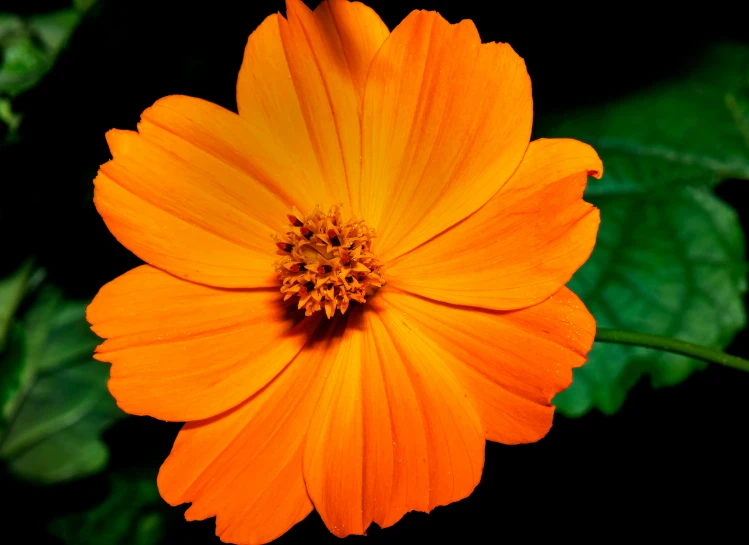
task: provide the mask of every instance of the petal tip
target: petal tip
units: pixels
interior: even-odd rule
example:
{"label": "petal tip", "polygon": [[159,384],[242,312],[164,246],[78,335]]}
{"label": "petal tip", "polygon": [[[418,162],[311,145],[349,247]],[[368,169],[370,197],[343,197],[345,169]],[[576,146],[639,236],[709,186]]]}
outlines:
{"label": "petal tip", "polygon": [[[289,18],[292,14],[296,15],[303,12],[311,12],[310,8],[301,0],[286,0],[286,14]],[[325,3],[326,2],[322,2],[321,5]]]}

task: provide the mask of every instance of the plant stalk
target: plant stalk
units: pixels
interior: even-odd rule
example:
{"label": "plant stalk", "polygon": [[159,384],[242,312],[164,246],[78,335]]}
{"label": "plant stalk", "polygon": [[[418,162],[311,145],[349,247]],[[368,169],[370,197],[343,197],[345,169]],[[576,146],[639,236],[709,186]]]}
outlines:
{"label": "plant stalk", "polygon": [[681,340],[652,334],[606,328],[598,328],[595,340],[601,342],[646,347],[682,355],[712,363],[716,363],[744,371],[749,372],[749,360],[728,354],[724,352]]}

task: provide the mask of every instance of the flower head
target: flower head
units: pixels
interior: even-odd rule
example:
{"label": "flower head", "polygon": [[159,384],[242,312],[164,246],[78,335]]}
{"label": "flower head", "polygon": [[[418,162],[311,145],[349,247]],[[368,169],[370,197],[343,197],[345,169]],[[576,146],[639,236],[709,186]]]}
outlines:
{"label": "flower head", "polygon": [[593,250],[599,220],[598,210],[581,200],[588,174],[600,175],[603,166],[592,148],[575,140],[530,140],[532,116],[531,86],[524,64],[508,44],[483,44],[470,20],[452,26],[434,12],[413,12],[391,32],[371,9],[354,1],[326,0],[312,12],[299,0],[287,0],[287,16],[270,15],[249,38],[237,85],[238,114],[193,97],[169,96],[144,111],[137,132],[112,130],[106,135],[114,158],[102,166],[95,181],[95,205],[116,238],[147,263],[105,285],[87,310],[92,327],[104,340],[95,357],[112,364],[109,389],[126,412],[186,423],[158,477],[160,493],[170,504],[192,503],[185,516],[191,521],[216,516],[217,532],[224,541],[241,544],[269,542],[316,509],[334,535],[362,534],[372,522],[389,527],[410,510],[427,511],[468,496],[481,478],[485,439],[511,444],[537,441],[552,426],[552,397],[571,383],[571,369],[584,363],[594,337],[595,321],[565,284]]}

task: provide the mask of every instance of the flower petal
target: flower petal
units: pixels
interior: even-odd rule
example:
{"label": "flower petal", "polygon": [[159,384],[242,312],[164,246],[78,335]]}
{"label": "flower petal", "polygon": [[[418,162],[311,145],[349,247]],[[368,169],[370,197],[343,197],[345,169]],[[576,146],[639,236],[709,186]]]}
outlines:
{"label": "flower petal", "polygon": [[[389,34],[389,29],[373,9],[359,2],[354,2],[347,0],[325,0],[314,10],[314,14],[325,34],[330,36],[332,41],[339,40],[359,101],[363,99],[367,75],[373,58]],[[329,17],[325,11],[329,11]],[[336,56],[341,54],[337,51]]]}
{"label": "flower petal", "polygon": [[310,497],[329,529],[336,535],[362,534],[373,520],[382,526],[392,525],[411,509],[425,511],[466,497],[478,483],[483,465],[484,440],[477,414],[456,378],[434,352],[430,342],[404,327],[394,313],[369,309],[350,317],[338,352],[310,424],[304,455],[305,480]]}
{"label": "flower petal", "polygon": [[246,125],[237,115],[200,100],[186,97],[168,97],[143,114],[142,135],[134,132],[113,130],[106,135],[114,159],[103,165],[95,181],[95,204],[110,230],[120,242],[147,262],[183,278],[221,287],[252,287],[273,286],[278,283],[271,272],[276,249],[269,235],[288,227],[286,217],[294,201],[284,199],[267,179],[265,184],[258,181],[259,174],[251,169],[252,155],[238,142],[248,133]]}
{"label": "flower petal", "polygon": [[530,146],[519,168],[503,188],[484,207],[464,221],[389,265],[387,269],[389,285],[434,299],[450,303],[494,309],[515,309],[529,306],[544,300],[561,288],[590,255],[595,243],[599,222],[599,210],[582,200],[588,174],[600,177],[603,167],[595,151],[589,146],[574,140],[535,140]]}
{"label": "flower petal", "polygon": [[282,534],[311,511],[312,506],[306,491],[302,470],[304,437],[330,361],[328,344],[335,345],[338,341],[329,337],[306,347],[267,387],[233,410],[208,420],[187,423],[179,434],[169,457],[161,468],[158,479],[159,490],[166,501],[172,505],[193,502],[185,515],[188,520],[198,520],[216,516],[216,530],[222,541],[240,544],[267,543]]}
{"label": "flower petal", "polygon": [[[174,95],[162,98],[143,112],[138,128],[139,133],[147,140],[182,157],[195,161],[197,148],[252,179],[238,194],[259,199],[268,197],[267,192],[279,199],[287,214],[292,206],[305,206],[318,188],[306,178],[309,165],[296,163],[288,151],[279,143],[274,142],[253,122],[210,102],[187,96]],[[246,201],[244,207],[257,205],[252,211],[254,217],[274,226],[280,219],[270,214],[278,213],[278,207],[265,211],[261,202]],[[205,160],[195,164],[209,172],[213,172],[209,162]],[[227,183],[223,189],[238,190]],[[264,186],[268,192],[257,189],[256,185]]]}
{"label": "flower petal", "polygon": [[442,304],[395,290],[383,290],[377,297],[388,311],[384,316],[393,316],[406,328],[425,337],[467,391],[481,418],[487,439],[508,444],[534,442],[543,437],[551,427],[554,409],[549,403],[555,394],[568,387],[572,379],[572,368],[583,365],[595,335],[595,321],[578,297],[567,288],[562,289],[539,305],[516,311],[485,311]]}
{"label": "flower petal", "polygon": [[152,416],[165,420],[182,421],[208,418],[234,407],[262,388],[287,365],[301,349],[320,320],[318,316],[302,320],[296,309],[282,303],[280,295],[276,290],[238,290],[218,289],[182,280],[145,264],[104,285],[88,308],[87,318],[96,333],[107,340],[97,348],[95,358],[112,363],[109,388],[121,408],[131,414]]}
{"label": "flower petal", "polygon": [[[279,17],[280,33],[290,73],[304,120],[324,178],[328,185],[328,192],[335,200],[328,204],[350,203],[348,186],[359,181],[361,161],[360,118],[363,82],[372,58],[387,35],[387,28],[372,10],[361,4],[334,0],[321,3],[313,13],[299,0],[287,0],[287,21]],[[292,132],[288,138],[296,137]]]}
{"label": "flower petal", "polygon": [[266,161],[284,182],[287,190],[292,191],[299,202],[296,206],[301,210],[306,210],[316,204],[334,203],[334,196],[330,193],[314,150],[292,79],[281,39],[279,21],[283,18],[278,14],[272,14],[249,37],[237,83],[237,104],[239,113],[253,128],[254,138],[245,140],[250,146],[265,150]]}
{"label": "flower petal", "polygon": [[486,203],[514,172],[528,146],[532,120],[532,102],[530,81],[523,60],[506,44],[482,44],[474,24],[468,20],[452,26],[435,12],[412,12],[392,33],[382,46],[372,63],[366,85],[362,123],[362,185],[352,198],[359,206],[363,218],[379,232],[378,255],[386,261],[406,252],[458,222]]}

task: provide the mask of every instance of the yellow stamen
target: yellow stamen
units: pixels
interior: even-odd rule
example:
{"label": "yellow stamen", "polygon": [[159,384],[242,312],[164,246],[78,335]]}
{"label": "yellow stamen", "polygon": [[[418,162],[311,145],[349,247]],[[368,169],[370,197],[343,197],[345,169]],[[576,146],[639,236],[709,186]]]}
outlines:
{"label": "yellow stamen", "polygon": [[281,290],[286,300],[294,296],[299,298],[298,308],[304,308],[307,316],[324,309],[328,318],[332,318],[337,308],[344,314],[352,301],[365,304],[367,297],[384,284],[380,270],[380,264],[370,249],[375,235],[374,231],[365,225],[363,220],[354,219],[344,222],[341,215],[342,206],[332,206],[326,215],[318,205],[311,213],[302,215],[296,210],[287,216],[293,230],[273,236],[281,258],[273,265],[282,283]]}

